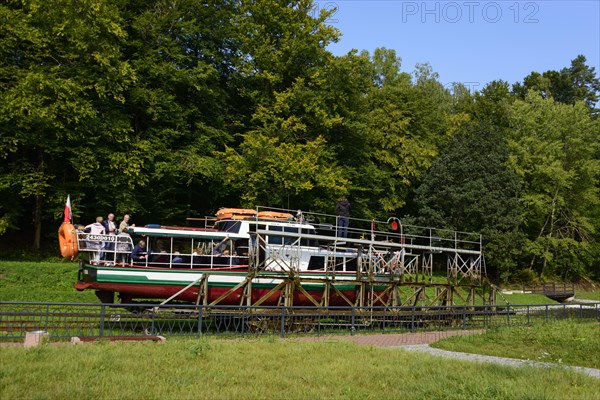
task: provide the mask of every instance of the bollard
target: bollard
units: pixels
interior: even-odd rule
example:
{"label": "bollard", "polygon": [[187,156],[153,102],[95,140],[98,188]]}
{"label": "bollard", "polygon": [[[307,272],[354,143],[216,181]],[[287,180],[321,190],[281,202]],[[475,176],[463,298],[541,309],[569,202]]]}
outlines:
{"label": "bollard", "polygon": [[30,347],[34,347],[46,344],[49,342],[49,336],[48,332],[39,330],[40,331],[27,332],[25,336],[24,347],[28,348]]}

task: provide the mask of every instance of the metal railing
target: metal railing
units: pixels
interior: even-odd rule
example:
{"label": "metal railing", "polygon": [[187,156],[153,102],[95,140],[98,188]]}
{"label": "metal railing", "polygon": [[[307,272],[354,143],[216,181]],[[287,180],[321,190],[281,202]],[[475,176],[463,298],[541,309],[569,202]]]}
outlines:
{"label": "metal railing", "polygon": [[[401,219],[393,217],[385,221],[371,219],[353,218],[349,217],[349,222],[347,239],[354,240],[374,240],[400,243],[409,248],[424,250],[433,249],[437,251],[461,251],[479,255],[482,251],[482,236],[478,233],[403,224]],[[300,210],[296,211],[282,208],[262,207],[257,207],[257,212],[271,210],[296,215],[298,220],[314,225],[317,230],[323,232],[330,230],[331,237],[338,237],[338,217],[331,215]],[[391,227],[391,221],[396,221],[397,227],[394,231]]]}
{"label": "metal railing", "polygon": [[227,336],[238,337],[258,335],[275,335],[282,336],[338,334],[389,333],[419,333],[426,334],[445,331],[479,331],[497,327],[521,326],[555,319],[600,320],[600,303],[569,305],[560,304],[542,305],[411,307],[329,307],[325,308],[220,306],[216,307],[197,305],[165,305],[64,303],[44,303],[0,302],[0,341],[21,341],[29,331],[46,331],[53,340],[66,340],[72,337],[141,337],[154,335],[169,336]]}
{"label": "metal railing", "polygon": [[77,236],[78,251],[89,253],[90,259],[96,261],[103,262],[124,262],[129,260],[129,256],[133,249],[133,243],[130,235],[121,233],[117,235],[99,234],[94,234],[78,231]]}

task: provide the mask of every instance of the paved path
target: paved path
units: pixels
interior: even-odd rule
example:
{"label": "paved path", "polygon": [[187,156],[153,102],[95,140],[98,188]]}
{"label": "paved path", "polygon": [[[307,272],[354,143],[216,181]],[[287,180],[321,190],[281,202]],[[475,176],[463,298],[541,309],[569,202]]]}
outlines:
{"label": "paved path", "polygon": [[471,335],[485,332],[483,331],[441,331],[401,334],[382,334],[366,335],[344,336],[331,336],[309,337],[296,338],[291,340],[312,341],[349,341],[361,345],[369,345],[397,349],[403,349],[407,351],[427,353],[436,356],[445,357],[476,362],[493,363],[515,367],[530,366],[540,368],[560,367],[582,373],[586,375],[600,379],[600,369],[570,366],[560,364],[537,362],[525,360],[476,354],[448,351],[430,347],[429,344],[442,339],[446,337],[458,335]]}
{"label": "paved path", "polygon": [[438,331],[396,334],[378,334],[356,335],[352,336],[346,335],[339,335],[311,336],[295,338],[291,340],[308,341],[338,341],[342,340],[351,342],[362,345],[369,345],[381,347],[393,347],[409,345],[425,344],[432,343],[447,337],[459,335],[470,335],[483,333],[485,330],[455,330],[453,331]]}
{"label": "paved path", "polygon": [[471,361],[475,362],[492,363],[516,367],[529,366],[539,368],[547,368],[558,367],[567,369],[582,373],[589,376],[600,379],[600,369],[571,366],[553,363],[548,363],[502,357],[484,355],[458,352],[449,351],[430,347],[429,344],[421,344],[417,345],[409,345],[396,347],[413,352],[422,352],[437,356]]}

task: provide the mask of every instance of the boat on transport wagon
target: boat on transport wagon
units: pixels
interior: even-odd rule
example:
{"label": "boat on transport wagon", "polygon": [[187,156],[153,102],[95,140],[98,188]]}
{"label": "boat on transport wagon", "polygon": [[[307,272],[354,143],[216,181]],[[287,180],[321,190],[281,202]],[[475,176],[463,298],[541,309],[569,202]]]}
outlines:
{"label": "boat on transport wagon", "polygon": [[384,221],[351,219],[347,237],[338,237],[336,217],[330,215],[259,207],[254,209],[225,208],[218,211],[215,217],[202,218],[200,227],[149,225],[142,227],[130,227],[128,234],[110,235],[94,235],[62,226],[59,235],[62,250],[70,243],[69,251],[61,251],[68,259],[83,253],[75,289],[80,290],[94,290],[103,303],[114,303],[116,293],[122,303],[172,301],[209,305],[361,306],[399,304],[391,287],[399,283],[409,281],[417,283],[432,272],[433,254],[446,253],[461,260],[457,265],[478,265],[481,271],[483,260],[480,235],[453,231],[404,226],[397,217]]}

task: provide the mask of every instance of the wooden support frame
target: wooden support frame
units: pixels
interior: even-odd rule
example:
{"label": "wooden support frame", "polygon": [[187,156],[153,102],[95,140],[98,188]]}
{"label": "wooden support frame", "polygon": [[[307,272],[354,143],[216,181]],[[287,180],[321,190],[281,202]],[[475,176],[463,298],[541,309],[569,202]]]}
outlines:
{"label": "wooden support frame", "polygon": [[213,306],[219,304],[219,303],[230,295],[237,290],[245,285],[248,281],[247,277],[246,279],[243,280],[243,281],[231,288],[208,305]]}
{"label": "wooden support frame", "polygon": [[[351,306],[355,303],[350,300],[337,288],[333,282],[328,283],[328,285],[332,287],[333,287],[334,291],[335,292],[350,306]],[[330,291],[329,293],[331,293]]]}

